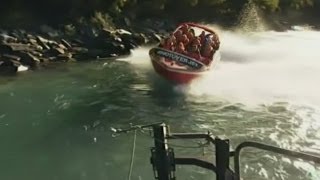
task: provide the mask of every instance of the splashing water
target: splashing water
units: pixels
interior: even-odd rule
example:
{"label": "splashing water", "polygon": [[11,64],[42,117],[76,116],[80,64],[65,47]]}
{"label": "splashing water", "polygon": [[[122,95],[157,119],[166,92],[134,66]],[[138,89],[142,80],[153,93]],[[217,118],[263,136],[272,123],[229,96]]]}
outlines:
{"label": "splashing water", "polygon": [[237,29],[238,31],[249,32],[259,32],[267,30],[266,24],[263,20],[259,15],[259,10],[255,4],[255,3],[250,0],[246,3],[241,13],[240,14],[238,21]]}
{"label": "splashing water", "polygon": [[320,32],[312,31],[291,31],[283,33],[273,32],[265,32],[247,35],[228,32],[221,33],[222,44],[221,49],[222,58],[218,68],[213,71],[207,76],[194,82],[190,87],[190,94],[221,96],[230,100],[258,104],[277,101],[295,102],[315,104],[320,107],[320,97],[318,93],[320,89],[317,78],[320,74],[320,61],[319,63],[320,54],[317,47],[320,45]]}

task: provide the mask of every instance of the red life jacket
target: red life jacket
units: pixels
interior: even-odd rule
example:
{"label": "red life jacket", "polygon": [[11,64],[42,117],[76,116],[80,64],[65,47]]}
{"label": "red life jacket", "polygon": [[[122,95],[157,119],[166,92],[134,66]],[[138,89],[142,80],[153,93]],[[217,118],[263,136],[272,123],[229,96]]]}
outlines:
{"label": "red life jacket", "polygon": [[202,57],[201,56],[199,52],[190,52],[189,51],[188,56],[197,60],[198,60]]}

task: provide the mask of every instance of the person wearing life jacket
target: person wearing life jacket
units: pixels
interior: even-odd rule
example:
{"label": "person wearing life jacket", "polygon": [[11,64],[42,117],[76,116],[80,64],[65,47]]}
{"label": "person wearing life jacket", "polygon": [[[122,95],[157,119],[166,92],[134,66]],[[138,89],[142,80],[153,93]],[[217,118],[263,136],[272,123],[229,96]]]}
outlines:
{"label": "person wearing life jacket", "polygon": [[181,41],[177,46],[175,50],[176,52],[182,54],[186,54],[185,47],[183,43]]}
{"label": "person wearing life jacket", "polygon": [[200,40],[201,45],[204,45],[205,39],[206,38],[205,31],[202,31],[200,35],[199,34]]}
{"label": "person wearing life jacket", "polygon": [[185,47],[187,46],[190,40],[188,38],[186,34],[183,34],[181,37],[180,41],[178,41],[183,43]]}
{"label": "person wearing life jacket", "polygon": [[214,41],[212,37],[211,38],[212,34],[209,34],[205,36],[205,40],[202,46],[200,51],[201,55],[203,58],[202,57],[202,62],[205,64],[210,64],[208,63],[212,60],[213,56],[214,52],[215,54],[215,49],[214,47],[216,46]]}
{"label": "person wearing life jacket", "polygon": [[211,46],[212,46],[214,50],[218,50],[220,46],[220,42],[217,35],[215,34],[214,33],[210,39],[206,39],[209,40],[210,40]]}
{"label": "person wearing life jacket", "polygon": [[183,35],[182,30],[179,30],[177,31],[173,34],[177,40],[177,42],[179,38],[180,40],[182,35]]}
{"label": "person wearing life jacket", "polygon": [[219,46],[216,42],[215,38],[213,34],[207,34],[205,37],[205,39],[203,43],[203,45],[201,51],[203,51],[203,48],[207,46],[208,45],[212,46],[214,50],[215,48],[215,51],[218,47]]}
{"label": "person wearing life jacket", "polygon": [[191,57],[198,60],[201,58],[200,51],[200,40],[196,38],[190,43],[190,45],[188,50],[188,52],[189,50],[188,55]]}
{"label": "person wearing life jacket", "polygon": [[214,49],[217,50],[220,48],[220,42],[217,36],[214,37],[215,46],[214,44]]}
{"label": "person wearing life jacket", "polygon": [[195,33],[194,29],[190,28],[187,34],[188,39],[190,40],[194,38],[195,37]]}
{"label": "person wearing life jacket", "polygon": [[189,31],[189,26],[187,24],[185,24],[183,25],[182,26],[180,29],[180,31],[181,29],[183,34],[187,34]]}
{"label": "person wearing life jacket", "polygon": [[170,36],[174,47],[177,45],[177,41],[175,36],[173,35]]}
{"label": "person wearing life jacket", "polygon": [[173,37],[174,36],[166,38],[165,43],[163,48],[170,50],[174,50],[174,41],[175,41]]}
{"label": "person wearing life jacket", "polygon": [[190,39],[189,43],[186,47],[187,51],[190,51],[192,45],[197,45],[200,50],[201,45],[200,40],[200,38],[196,36],[194,37],[191,39]]}
{"label": "person wearing life jacket", "polygon": [[205,44],[203,48],[202,47],[201,55],[203,58],[202,62],[205,64],[208,64],[212,59],[215,51],[213,47],[209,44]]}

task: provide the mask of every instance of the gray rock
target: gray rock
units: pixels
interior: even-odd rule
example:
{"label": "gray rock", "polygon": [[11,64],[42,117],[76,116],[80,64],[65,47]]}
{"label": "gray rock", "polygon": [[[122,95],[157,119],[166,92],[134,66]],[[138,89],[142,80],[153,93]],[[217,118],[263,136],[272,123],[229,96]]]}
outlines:
{"label": "gray rock", "polygon": [[17,72],[19,67],[21,64],[19,62],[15,61],[11,60],[13,61],[5,60],[0,60],[0,74],[13,74]]}
{"label": "gray rock", "polygon": [[4,53],[9,54],[15,51],[33,51],[34,49],[34,47],[29,44],[13,43],[3,43],[1,44],[0,45],[0,53],[4,54],[6,54]]}
{"label": "gray rock", "polygon": [[1,43],[0,46],[0,53],[4,54],[7,53],[11,53],[13,50],[11,46],[5,43]]}
{"label": "gray rock", "polygon": [[110,41],[114,40],[117,36],[111,31],[107,29],[102,29],[104,30],[101,30],[97,38],[95,38],[99,41],[103,41],[107,40]]}
{"label": "gray rock", "polygon": [[23,35],[16,31],[13,32],[12,33],[11,31],[10,36],[15,38],[16,39],[22,39],[23,37]]}
{"label": "gray rock", "polygon": [[43,54],[37,51],[31,51],[30,53],[35,56],[38,57],[43,57]]}
{"label": "gray rock", "polygon": [[59,47],[55,47],[57,48],[52,48],[49,52],[49,54],[53,56],[57,56],[63,54],[65,54],[65,50]]}
{"label": "gray rock", "polygon": [[120,36],[125,34],[128,35],[132,35],[132,33],[126,30],[122,29],[117,29],[115,32],[115,34]]}
{"label": "gray rock", "polygon": [[17,42],[17,38],[10,36],[6,34],[0,34],[0,41],[9,43],[12,42]]}
{"label": "gray rock", "polygon": [[16,55],[20,57],[21,57],[21,58],[20,62],[24,65],[26,65],[32,67],[37,66],[40,62],[40,60],[36,57],[30,53],[28,52],[17,52]]}
{"label": "gray rock", "polygon": [[38,45],[37,42],[37,40],[32,38],[28,38],[28,42],[29,42],[34,45]]}
{"label": "gray rock", "polygon": [[44,57],[40,57],[39,59],[41,63],[48,63],[50,60],[49,59]]}
{"label": "gray rock", "polygon": [[63,44],[58,44],[58,47],[64,50],[68,50],[67,49]]}
{"label": "gray rock", "polygon": [[5,60],[9,60],[20,61],[21,57],[13,55],[8,54],[4,54],[3,56],[2,54],[2,59]]}
{"label": "gray rock", "polygon": [[114,41],[122,43],[120,42],[122,42],[122,38],[118,37],[116,37],[115,36]]}
{"label": "gray rock", "polygon": [[57,43],[57,42],[52,40],[48,40],[48,43],[49,45],[57,47],[59,43]]}
{"label": "gray rock", "polygon": [[133,34],[133,39],[135,43],[139,45],[144,44],[148,42],[148,39],[144,34],[140,33],[138,34]]}
{"label": "gray rock", "polygon": [[29,39],[36,39],[36,37],[35,36],[31,34],[27,34],[26,37]]}
{"label": "gray rock", "polygon": [[101,30],[100,35],[101,36],[102,35],[106,35],[104,36],[108,37],[112,36],[113,32],[110,30],[105,28]]}
{"label": "gray rock", "polygon": [[43,49],[43,47],[37,44],[31,44],[29,45],[32,50],[28,52],[32,52],[36,50],[38,51],[42,51]]}
{"label": "gray rock", "polygon": [[71,44],[71,46],[83,46],[84,44],[84,42],[82,40],[78,39],[72,39]]}
{"label": "gray rock", "polygon": [[161,41],[161,37],[157,34],[153,34],[152,38],[157,42],[160,42]]}
{"label": "gray rock", "polygon": [[55,61],[66,61],[64,62],[71,60],[72,58],[72,54],[71,53],[67,53],[65,54],[61,54],[56,57]]}
{"label": "gray rock", "polygon": [[74,54],[81,53],[87,53],[88,51],[88,49],[87,48],[79,47],[72,47],[72,51]]}
{"label": "gray rock", "polygon": [[47,43],[50,42],[48,40],[40,36],[36,36],[36,39],[39,44],[44,48],[42,49],[50,50],[50,48]]}
{"label": "gray rock", "polygon": [[64,39],[61,39],[61,43],[68,49],[71,49],[72,47],[70,43]]}
{"label": "gray rock", "polygon": [[88,57],[93,58],[102,58],[111,57],[109,52],[105,50],[101,49],[89,49],[88,53],[87,54]]}

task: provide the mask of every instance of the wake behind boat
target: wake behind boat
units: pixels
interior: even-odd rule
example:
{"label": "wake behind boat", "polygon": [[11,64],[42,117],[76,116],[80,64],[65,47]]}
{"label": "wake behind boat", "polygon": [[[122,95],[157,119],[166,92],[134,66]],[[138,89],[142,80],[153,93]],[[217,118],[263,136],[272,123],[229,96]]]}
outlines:
{"label": "wake behind boat", "polygon": [[216,33],[208,28],[204,27],[204,26],[192,23],[183,23],[177,27],[175,31],[169,36],[162,40],[158,47],[153,48],[148,52],[151,58],[152,64],[156,72],[163,77],[168,80],[174,83],[179,84],[185,84],[189,83],[196,78],[199,77],[212,69],[216,65],[220,58],[219,52],[220,42],[218,37]]}

